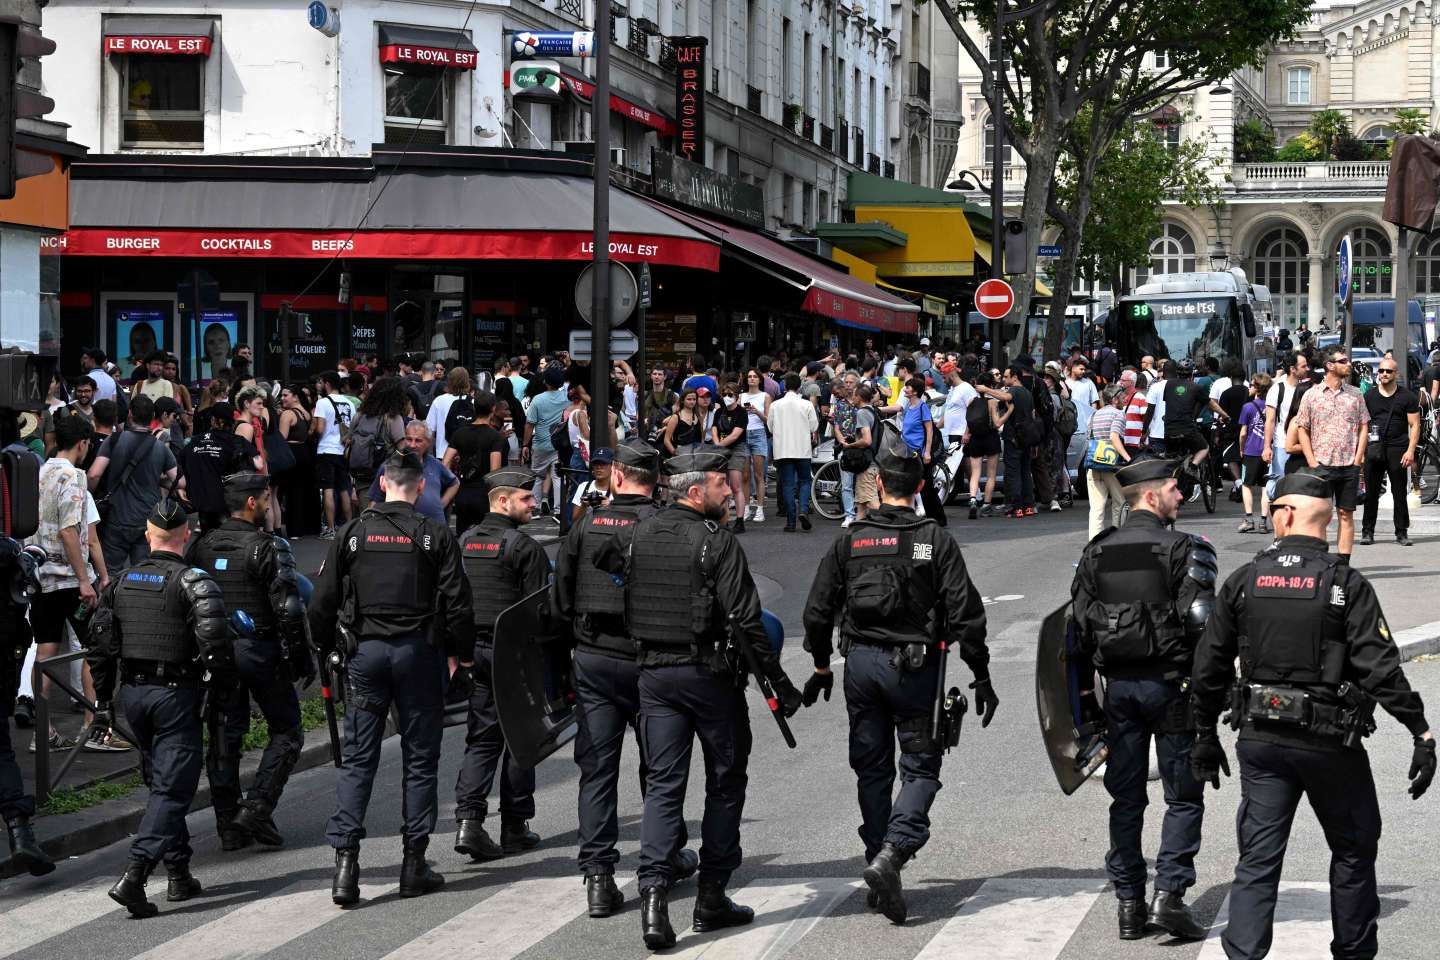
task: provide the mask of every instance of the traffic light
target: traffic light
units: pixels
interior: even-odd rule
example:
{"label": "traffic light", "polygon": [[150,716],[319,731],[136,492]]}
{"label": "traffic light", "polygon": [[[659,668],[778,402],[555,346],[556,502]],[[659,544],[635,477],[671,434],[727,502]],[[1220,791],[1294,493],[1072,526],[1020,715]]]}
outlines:
{"label": "traffic light", "polygon": [[38,6],[6,0],[0,7],[0,200],[14,197],[16,180],[50,172],[54,161],[44,154],[27,151],[17,145],[17,121],[23,118],[38,118],[54,109],[54,101],[39,93],[39,65],[27,61],[55,52],[55,43],[42,35],[37,25],[25,22],[16,7],[34,8],[34,18],[38,20]]}
{"label": "traffic light", "polygon": [[1004,226],[1004,265],[1007,274],[1021,274],[1026,272],[1027,268],[1029,252],[1028,232],[1025,223],[1019,220],[1007,220]]}

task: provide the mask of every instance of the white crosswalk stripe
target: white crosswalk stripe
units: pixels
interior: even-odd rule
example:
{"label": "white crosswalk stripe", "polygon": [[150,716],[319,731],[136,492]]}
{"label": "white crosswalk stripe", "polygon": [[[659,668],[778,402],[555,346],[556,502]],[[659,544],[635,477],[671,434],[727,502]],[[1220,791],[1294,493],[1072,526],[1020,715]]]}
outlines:
{"label": "white crosswalk stripe", "polygon": [[81,885],[33,900],[24,905],[0,914],[0,958],[11,956],[78,926],[86,924],[118,908],[106,893],[113,880],[105,880]]}
{"label": "white crosswalk stripe", "polygon": [[[480,960],[511,960],[577,918],[585,907],[584,890],[576,876],[521,880],[509,884],[483,901],[390,953],[384,960],[455,960],[460,957]],[[616,883],[623,888],[634,878],[616,876]]]}
{"label": "white crosswalk stripe", "polygon": [[[713,934],[696,934],[688,929],[679,935],[679,950],[666,956],[682,960],[777,960],[788,952],[840,903],[864,885],[859,881],[845,878],[822,878],[818,879],[783,879],[759,881],[732,893],[735,902],[752,908],[756,914],[754,924]],[[693,938],[704,938],[698,942],[686,943]]]}
{"label": "white crosswalk stripe", "polygon": [[[1273,926],[1274,941],[1267,960],[1312,960],[1330,955],[1330,943],[1333,937],[1330,912],[1329,884],[1324,882],[1281,881]],[[1226,956],[1220,939],[1229,917],[1230,899],[1228,893],[1211,927],[1211,932],[1196,960],[1223,960]]]}
{"label": "white crosswalk stripe", "polygon": [[[342,912],[332,904],[330,889],[316,888],[312,881],[286,888],[277,895],[260,897],[233,911],[187,932],[138,956],[134,960],[254,960],[342,916]],[[397,884],[375,885],[362,884],[360,890],[363,903],[397,891]]]}
{"label": "white crosswalk stripe", "polygon": [[993,878],[985,881],[977,892],[962,903],[956,913],[917,956],[916,960],[939,960],[961,956],[984,957],[988,960],[1055,960],[1104,891],[1104,882],[1093,880],[1033,878]]}

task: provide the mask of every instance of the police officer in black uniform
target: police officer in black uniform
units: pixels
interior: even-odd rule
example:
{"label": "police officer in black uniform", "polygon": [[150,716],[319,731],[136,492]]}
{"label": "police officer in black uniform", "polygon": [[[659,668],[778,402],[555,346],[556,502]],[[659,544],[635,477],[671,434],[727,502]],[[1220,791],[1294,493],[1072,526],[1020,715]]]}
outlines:
{"label": "police officer in black uniform", "polygon": [[[1192,776],[1189,759],[1195,737],[1188,688],[1193,653],[1213,606],[1217,559],[1207,540],[1167,528],[1176,520],[1183,497],[1176,480],[1181,461],[1141,454],[1116,472],[1132,512],[1123,527],[1105,529],[1086,545],[1072,585],[1073,617],[1083,649],[1107,681],[1103,711],[1109,755],[1104,782],[1110,794],[1110,847],[1105,862],[1117,896],[1120,939],[1141,939],[1150,925],[1183,939],[1203,939],[1207,930],[1192,918],[1182,896],[1197,880],[1193,861],[1200,847],[1203,812],[1203,784]],[[1156,892],[1148,911],[1145,900],[1146,864],[1141,848],[1151,737],[1155,739],[1167,807],[1156,862]],[[1090,678],[1081,682],[1082,712],[1097,719],[1102,713]]]}
{"label": "police officer in black uniform", "polygon": [[[658,450],[636,437],[617,445],[612,473],[613,500],[587,513],[571,530],[558,554],[552,596],[554,613],[573,622],[576,645],[573,663],[579,730],[575,740],[575,761],[579,767],[579,866],[586,883],[589,916],[597,918],[612,916],[623,904],[623,895],[612,878],[618,858],[617,789],[622,748],[627,727],[635,728],[640,752],[640,779],[643,794],[647,773],[642,742],[639,738],[639,667],[636,661],[636,646],[625,620],[625,596],[621,582],[596,564],[609,543],[657,512],[653,498],[660,463]],[[700,860],[693,851],[681,849],[673,866],[673,880],[683,880],[694,873]]]}
{"label": "police officer in black uniform", "polygon": [[[485,478],[490,510],[482,521],[462,536],[461,550],[474,612],[474,669],[457,676],[457,682],[470,691],[465,753],[456,782],[456,851],[482,862],[533,848],[541,841],[526,823],[535,813],[535,772],[516,765],[504,741],[491,683],[495,618],[506,609],[549,583],[551,571],[549,559],[536,541],[518,528],[533,519],[536,504],[533,492],[535,473],[525,466],[513,466],[489,473]],[[497,770],[500,774],[501,837],[498,845],[483,827]]]}
{"label": "police officer in black uniform", "polygon": [[151,792],[147,810],[131,844],[130,863],[122,878],[110,889],[109,896],[137,918],[154,917],[159,908],[146,899],[145,884],[156,864],[163,859],[168,873],[167,901],[185,901],[203,891],[188,869],[192,851],[185,819],[196,790],[203,764],[202,685],[209,673],[209,696],[228,696],[235,684],[232,636],[220,588],[206,571],[190,566],[183,557],[190,536],[185,509],[176,501],[167,497],[157,503],[148,518],[146,533],[150,556],[115,576],[101,594],[101,606],[92,617],[88,654],[97,700],[96,723],[108,726],[117,667],[123,687],[122,709],[141,753],[143,777]]}
{"label": "police officer in black uniform", "polygon": [[[304,604],[300,596],[294,558],[288,541],[262,530],[271,495],[267,476],[247,470],[224,478],[224,494],[229,518],[191,544],[189,559],[193,564],[208,571],[221,588],[228,611],[245,611],[254,623],[253,636],[236,636],[235,657],[239,682],[224,710],[225,749],[210,751],[206,764],[222,849],[236,850],[249,845],[252,840],[271,847],[284,843],[271,816],[299,756],[305,739],[294,680],[313,682],[316,670],[306,637]],[[243,739],[249,727],[252,698],[266,720],[269,734],[248,798],[242,801],[238,769]]]}
{"label": "police officer in black uniform", "polygon": [[743,690],[744,658],[727,657],[727,637],[748,645],[790,716],[801,707],[801,695],[785,674],[764,630],[758,594],[744,554],[731,532],[722,526],[728,514],[727,453],[707,444],[669,459],[663,467],[675,502],[637,525],[628,540],[629,558],[625,575],[627,620],[638,649],[641,724],[648,768],[638,877],[643,938],[651,950],[672,946],[676,938],[668,916],[668,889],[676,880],[676,856],[684,844],[683,804],[695,736],[699,737],[706,760],[706,795],[693,930],[702,932],[751,922],[754,911],[731,902],[724,888],[741,861],[740,834],[751,734]]}
{"label": "police officer in black uniform", "polygon": [[344,657],[347,688],[344,764],[337,779],[337,810],[329,821],[326,838],[337,853],[332,899],[339,906],[359,902],[359,844],[366,834],[364,817],[380,758],[388,710],[396,706],[404,759],[403,854],[399,894],[411,898],[439,889],[445,880],[423,858],[438,816],[437,779],[442,737],[448,651],[468,667],[473,633],[470,592],[463,575],[458,547],[448,528],[418,513],[413,506],[425,484],[422,462],[409,451],[397,451],[386,463],[380,486],[386,498],[340,528],[322,567],[309,610],[310,630],[322,656],[328,656],[339,640]]}
{"label": "police officer in black uniform", "polygon": [[[12,863],[34,876],[42,876],[54,871],[55,865],[39,846],[31,822],[35,809],[34,796],[26,793],[12,744],[10,718],[13,714],[24,660],[34,638],[25,612],[31,597],[41,589],[35,575],[36,557],[13,538],[0,534],[0,814],[6,822]],[[0,416],[12,416],[8,410],[0,409]]]}
{"label": "police officer in black uniform", "polygon": [[[847,659],[844,688],[850,724],[849,761],[857,776],[869,902],[897,924],[908,916],[899,871],[929,839],[929,811],[939,790],[943,747],[931,727],[938,688],[942,688],[940,643],[954,643],[974,674],[978,708],[987,727],[999,703],[989,678],[985,612],[981,595],[971,581],[958,544],[931,519],[918,517],[911,505],[924,477],[921,459],[891,430],[876,457],[882,506],[844,532],[821,558],[804,613],[806,647],[813,655],[816,673],[805,685],[804,702],[808,706],[831,693],[832,626],[840,619],[841,649]],[[892,801],[897,736],[900,744],[900,792]]]}
{"label": "police officer in black uniform", "polygon": [[[1238,725],[1242,799],[1237,825],[1240,850],[1230,897],[1229,923],[1222,940],[1226,956],[1240,960],[1265,957],[1271,946],[1274,906],[1290,829],[1303,794],[1319,820],[1331,850],[1330,891],[1333,930],[1332,953],[1336,958],[1376,958],[1379,905],[1375,867],[1381,820],[1370,763],[1360,740],[1374,729],[1373,711],[1377,702],[1414,735],[1410,793],[1417,800],[1427,790],[1436,772],[1435,742],[1420,695],[1411,689],[1374,590],[1364,576],[1327,551],[1326,530],[1332,511],[1330,483],[1303,470],[1278,481],[1272,506],[1277,542],[1227,578],[1194,661],[1195,714],[1199,735],[1190,759],[1197,778],[1219,784],[1219,771],[1230,772],[1216,729],[1217,718],[1229,699],[1232,723]],[[1241,672],[1236,685],[1234,664],[1238,654]]]}

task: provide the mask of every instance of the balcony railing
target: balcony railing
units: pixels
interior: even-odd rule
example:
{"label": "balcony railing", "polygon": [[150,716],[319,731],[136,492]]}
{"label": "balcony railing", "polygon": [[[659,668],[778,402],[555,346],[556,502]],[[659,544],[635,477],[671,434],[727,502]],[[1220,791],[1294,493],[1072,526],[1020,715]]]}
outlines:
{"label": "balcony railing", "polygon": [[833,150],[834,138],[834,132],[832,128],[822,124],[820,127],[820,134],[819,145],[824,150]]}
{"label": "balcony railing", "polygon": [[867,155],[867,171],[874,175],[881,175],[881,161],[878,155],[872,153]]}
{"label": "balcony railing", "polygon": [[762,110],[762,92],[759,88],[747,85],[747,99],[746,108],[753,113],[760,114]]}
{"label": "balcony railing", "polygon": [[909,95],[928,104],[931,97],[930,70],[925,64],[911,61],[909,65]]}
{"label": "balcony railing", "polygon": [[[1024,165],[1012,164],[1004,167],[1003,181],[1007,189],[1018,188],[1023,188],[1026,179]],[[991,178],[992,170],[989,164],[969,168],[971,173],[975,175],[982,183],[988,183]]]}
{"label": "balcony railing", "polygon": [[815,134],[815,128],[816,122],[814,117],[810,115],[805,115],[802,117],[801,134],[805,139],[813,141]]}
{"label": "balcony railing", "polygon": [[1307,190],[1323,189],[1327,185],[1345,188],[1366,187],[1383,187],[1389,178],[1389,161],[1317,161],[1319,162],[1234,164],[1231,175],[1237,190],[1293,188]]}
{"label": "balcony railing", "polygon": [[837,128],[834,146],[835,153],[843,159],[848,161],[849,157],[850,135],[850,128],[846,121],[841,120]]}
{"label": "balcony railing", "polygon": [[896,169],[894,162],[886,160],[883,164],[883,175],[888,178],[895,179]]}
{"label": "balcony railing", "polygon": [[854,133],[855,137],[855,151],[854,156],[856,165],[861,166],[865,153],[865,136],[863,128],[856,128]]}

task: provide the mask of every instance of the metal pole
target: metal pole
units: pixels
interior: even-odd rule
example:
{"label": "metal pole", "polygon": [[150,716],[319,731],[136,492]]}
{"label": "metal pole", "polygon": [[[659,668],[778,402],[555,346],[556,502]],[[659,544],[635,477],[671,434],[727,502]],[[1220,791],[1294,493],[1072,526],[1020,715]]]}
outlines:
{"label": "metal pole", "polygon": [[611,18],[608,0],[596,0],[594,29],[596,34],[595,87],[591,115],[594,137],[593,264],[591,406],[591,447],[612,446],[608,417],[610,380],[609,321],[610,281],[609,234],[610,146],[609,127]]}
{"label": "metal pole", "polygon": [[283,304],[279,314],[281,355],[280,360],[281,382],[287,386],[290,382],[290,333],[291,309]]}
{"label": "metal pole", "polygon": [[[992,250],[990,278],[1004,280],[1004,164],[1003,159],[1005,136],[1001,74],[1004,50],[1005,0],[997,0],[995,29],[992,39],[993,52],[991,60],[992,76],[991,117],[994,133],[993,142],[991,198],[992,228]],[[991,366],[1003,370],[1006,360],[1004,342],[1004,319],[990,321]]]}
{"label": "metal pole", "polygon": [[1409,351],[1408,336],[1409,267],[1408,262],[1409,249],[1408,230],[1403,226],[1398,226],[1397,258],[1394,279],[1395,311],[1394,319],[1393,349],[1397,370],[1397,383],[1403,387],[1408,386],[1408,355]]}

